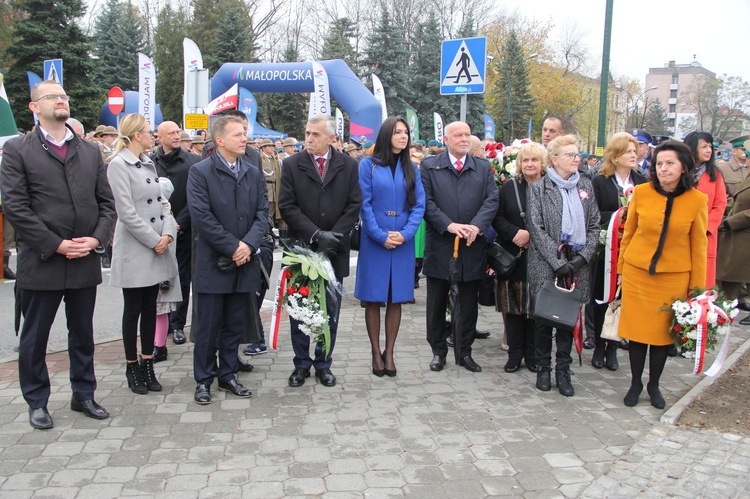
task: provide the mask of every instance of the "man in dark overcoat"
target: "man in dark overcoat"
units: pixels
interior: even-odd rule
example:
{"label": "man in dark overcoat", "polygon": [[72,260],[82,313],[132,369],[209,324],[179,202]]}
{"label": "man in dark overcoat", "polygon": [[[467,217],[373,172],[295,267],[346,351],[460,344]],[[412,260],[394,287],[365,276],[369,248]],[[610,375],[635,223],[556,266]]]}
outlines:
{"label": "man in dark overcoat", "polygon": [[29,108],[38,115],[39,122],[35,132],[5,142],[2,161],[2,194],[4,213],[18,234],[18,277],[19,299],[24,319],[19,346],[19,379],[23,395],[28,405],[31,426],[40,429],[53,428],[53,420],[46,407],[50,394],[50,381],[45,360],[48,339],[60,302],[64,298],[68,330],[68,346],[72,392],[71,409],[96,419],[109,418],[108,412],[93,400],[97,384],[94,369],[93,317],[97,285],[102,282],[99,253],[103,253],[115,218],[114,202],[98,146],[78,138],[66,122],[69,117],[69,97],[58,83],[44,80],[32,89]]}
{"label": "man in dark overcoat", "polygon": [[478,313],[477,297],[481,281],[485,274],[485,232],[491,225],[499,206],[498,191],[489,161],[469,155],[471,134],[468,124],[461,122],[454,122],[445,127],[444,141],[448,150],[438,155],[425,158],[421,166],[421,175],[425,190],[426,202],[425,217],[426,223],[426,237],[423,273],[427,278],[427,297],[426,308],[427,340],[434,354],[429,368],[435,372],[444,369],[448,348],[446,341],[445,319],[447,302],[451,283],[449,279],[449,264],[452,257],[455,236],[461,237],[458,260],[460,272],[458,287],[458,300],[459,318],[451,317],[461,342],[459,364],[476,373],[482,369],[473,359],[471,353]]}
{"label": "man in dark overcoat", "polygon": [[[324,253],[330,258],[337,279],[340,283],[350,273],[349,250],[349,235],[359,217],[362,198],[358,177],[358,166],[356,160],[330,146],[336,138],[334,117],[326,115],[315,115],[307,122],[305,134],[305,150],[285,159],[282,164],[281,183],[278,205],[282,218],[287,225],[288,236],[299,244]],[[333,348],[335,344],[341,297],[328,294],[326,298],[331,340],[329,356],[325,356],[320,344],[316,345],[314,361],[310,356],[309,349],[310,338],[299,329],[299,323],[290,317],[292,343],[295,355],[294,360],[295,368],[289,379],[289,385],[293,387],[301,386],[310,375],[310,368],[315,367],[316,375],[324,386],[335,386],[336,379],[331,370]]]}
{"label": "man in dark overcoat", "polygon": [[215,352],[217,337],[219,342],[218,390],[227,391],[239,397],[249,397],[252,393],[237,380],[236,375],[240,368],[237,352],[244,324],[245,310],[252,294],[260,290],[261,280],[258,251],[268,223],[268,209],[265,181],[260,170],[244,160],[246,141],[242,121],[234,117],[221,117],[212,126],[211,133],[216,146],[216,153],[191,168],[187,185],[188,201],[193,227],[197,234],[193,288],[197,295],[196,305],[198,322],[195,337],[194,360],[194,375],[197,385],[194,398],[198,404],[211,403],[210,387],[213,381],[212,369],[215,365]]}

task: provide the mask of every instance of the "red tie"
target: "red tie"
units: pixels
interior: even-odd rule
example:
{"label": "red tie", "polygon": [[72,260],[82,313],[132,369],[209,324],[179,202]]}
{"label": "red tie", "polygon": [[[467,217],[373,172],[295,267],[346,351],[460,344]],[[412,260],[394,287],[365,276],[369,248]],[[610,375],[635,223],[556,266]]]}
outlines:
{"label": "red tie", "polygon": [[455,164],[456,171],[458,172],[462,171],[463,166],[461,160],[457,160]]}
{"label": "red tie", "polygon": [[321,177],[324,175],[325,167],[325,158],[323,157],[318,157],[316,160],[318,164],[318,172]]}

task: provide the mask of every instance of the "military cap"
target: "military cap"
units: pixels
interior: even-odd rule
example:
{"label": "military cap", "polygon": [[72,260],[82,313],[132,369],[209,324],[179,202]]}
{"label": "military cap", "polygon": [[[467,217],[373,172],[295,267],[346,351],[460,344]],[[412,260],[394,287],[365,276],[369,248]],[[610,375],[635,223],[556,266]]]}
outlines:
{"label": "military cap", "polygon": [[744,135],[730,140],[731,144],[733,148],[746,148],[745,143],[749,138],[750,140],[750,135]]}
{"label": "military cap", "polygon": [[635,128],[628,131],[632,136],[636,138],[637,141],[642,143],[651,144],[653,140],[652,136],[646,131],[642,129]]}
{"label": "military cap", "polygon": [[267,146],[274,146],[274,142],[271,139],[267,138],[265,139],[264,139],[259,143],[259,147],[261,148]]}

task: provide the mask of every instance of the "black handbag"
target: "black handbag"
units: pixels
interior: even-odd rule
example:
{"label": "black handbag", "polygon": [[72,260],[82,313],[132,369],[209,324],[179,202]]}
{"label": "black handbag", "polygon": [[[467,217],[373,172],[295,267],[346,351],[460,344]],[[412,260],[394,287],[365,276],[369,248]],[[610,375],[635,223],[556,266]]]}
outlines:
{"label": "black handbag", "polygon": [[558,286],[556,280],[546,280],[541,289],[534,299],[534,304],[532,317],[536,322],[559,329],[568,330],[574,330],[579,316],[579,311],[582,305],[582,292],[573,284],[571,289],[562,288]]}
{"label": "black handbag", "polygon": [[523,248],[515,256],[503,247],[498,242],[493,242],[488,245],[486,250],[487,254],[487,262],[498,277],[507,277],[512,273],[518,260],[523,253]]}
{"label": "black handbag", "polygon": [[361,220],[358,220],[352,229],[350,233],[350,249],[357,251],[359,251],[360,247],[361,239]]}

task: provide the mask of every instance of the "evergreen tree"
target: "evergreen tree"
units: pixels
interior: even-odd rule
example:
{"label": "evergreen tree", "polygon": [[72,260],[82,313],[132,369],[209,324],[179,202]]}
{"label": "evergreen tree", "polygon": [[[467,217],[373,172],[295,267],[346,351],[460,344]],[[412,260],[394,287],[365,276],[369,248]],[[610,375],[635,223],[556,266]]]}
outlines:
{"label": "evergreen tree", "polygon": [[669,130],[668,123],[668,118],[666,110],[662,107],[659,99],[658,99],[651,104],[646,114],[643,128],[654,134],[664,134]]}
{"label": "evergreen tree", "polygon": [[374,72],[380,79],[384,88],[389,115],[405,115],[405,109],[412,101],[414,96],[410,85],[408,71],[410,55],[405,45],[403,31],[391,20],[387,9],[383,5],[381,20],[367,39],[368,46],[365,52],[364,63],[365,73]]}
{"label": "evergreen tree", "polygon": [[350,19],[343,17],[333,21],[327,35],[323,41],[323,47],[320,56],[322,60],[340,59],[347,63],[352,71],[358,74],[358,66],[357,55],[349,39],[357,36],[356,27]]}
{"label": "evergreen tree", "polygon": [[[258,121],[268,125],[272,129],[284,132],[301,140],[304,140],[304,133],[308,112],[308,94],[286,93],[268,93],[255,95],[258,101],[259,113]],[[299,62],[299,53],[291,40],[287,45],[280,62]]]}
{"label": "evergreen tree", "polygon": [[183,118],[182,114],[183,79],[183,38],[189,35],[189,17],[184,7],[174,8],[167,3],[157,15],[157,26],[154,32],[154,43],[155,47],[154,60],[157,72],[156,98],[161,108],[164,119],[181,123]]}
{"label": "evergreen tree", "polygon": [[149,54],[149,49],[146,37],[146,26],[136,6],[129,2],[124,3],[119,0],[108,0],[96,21],[94,38],[95,46],[95,54],[98,58],[98,66],[96,76],[97,84],[106,90],[114,86],[119,86],[126,90],[138,91],[138,52]]}
{"label": "evergreen tree", "polygon": [[106,90],[98,87],[93,77],[96,69],[95,60],[91,58],[93,48],[90,38],[83,33],[77,21],[86,13],[83,0],[20,0],[14,5],[23,13],[23,17],[14,24],[13,44],[8,47],[7,56],[14,61],[9,70],[6,86],[18,127],[29,128],[33,125],[32,114],[28,108],[29,87],[26,71],[42,72],[44,60],[63,58],[63,83],[66,93],[71,96],[71,113],[89,129],[97,124],[99,111],[106,98]]}
{"label": "evergreen tree", "polygon": [[445,96],[440,93],[441,36],[438,22],[434,13],[430,12],[428,19],[424,23],[419,23],[415,31],[412,43],[413,62],[410,66],[410,84],[414,95],[410,103],[417,113],[420,125],[420,138],[427,140],[434,138],[433,112],[438,112],[446,124],[458,117],[453,100],[458,99],[453,96]]}
{"label": "evergreen tree", "polygon": [[[522,48],[515,32],[511,31],[502,49],[499,74],[501,74],[493,90],[498,93],[497,108],[493,110],[497,122],[503,123],[508,122],[507,140],[511,141],[516,138],[525,137],[529,119],[533,112],[533,103],[528,86],[528,72]],[[508,120],[508,97],[511,93],[510,106],[510,120]]]}
{"label": "evergreen tree", "polygon": [[223,14],[222,20],[215,33],[215,41],[211,46],[213,55],[211,66],[208,66],[212,75],[226,62],[250,62],[253,57],[254,38],[252,30],[251,21],[247,8],[242,0],[222,0]]}

